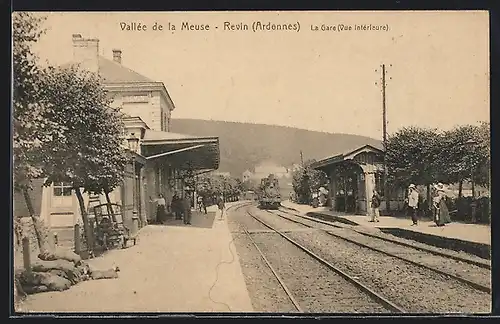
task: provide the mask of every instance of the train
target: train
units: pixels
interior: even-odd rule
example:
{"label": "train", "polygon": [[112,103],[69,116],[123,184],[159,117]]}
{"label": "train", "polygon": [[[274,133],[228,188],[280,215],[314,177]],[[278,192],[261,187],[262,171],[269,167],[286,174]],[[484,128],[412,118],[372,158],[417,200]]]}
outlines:
{"label": "train", "polygon": [[278,209],[281,205],[281,197],[278,179],[271,173],[268,177],[261,179],[261,182],[258,194],[259,208],[264,209]]}

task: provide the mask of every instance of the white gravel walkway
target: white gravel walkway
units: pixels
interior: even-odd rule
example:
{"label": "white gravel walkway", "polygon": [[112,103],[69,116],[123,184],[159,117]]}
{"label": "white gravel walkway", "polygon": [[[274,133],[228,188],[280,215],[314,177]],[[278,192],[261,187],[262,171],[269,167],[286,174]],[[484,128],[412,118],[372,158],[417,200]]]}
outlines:
{"label": "white gravel walkway", "polygon": [[106,269],[118,264],[121,270],[118,279],[90,281],[80,283],[63,292],[52,292],[29,296],[22,306],[22,310],[40,312],[253,312],[252,305],[241,270],[238,257],[225,219],[221,221],[215,218],[212,228],[196,227],[196,218],[206,216],[193,213],[193,226],[168,226],[150,225],[142,229],[137,245],[124,250],[114,250],[90,262],[94,267]]}

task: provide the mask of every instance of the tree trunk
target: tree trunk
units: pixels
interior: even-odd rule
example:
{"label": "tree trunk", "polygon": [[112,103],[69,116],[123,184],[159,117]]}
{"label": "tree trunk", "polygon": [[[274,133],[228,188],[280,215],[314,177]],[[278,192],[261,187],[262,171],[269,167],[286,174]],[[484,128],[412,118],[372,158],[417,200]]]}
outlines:
{"label": "tree trunk", "polygon": [[459,183],[458,194],[458,198],[462,198],[463,184],[463,180],[460,180]]}
{"label": "tree trunk", "polygon": [[80,190],[80,188],[74,188],[74,190],[78,200],[83,223],[84,234],[87,242],[87,247],[89,253],[93,250],[93,233],[91,233],[89,221],[87,212],[85,208],[84,199],[82,194]]}
{"label": "tree trunk", "polygon": [[41,253],[42,254],[51,250],[48,243],[48,234],[46,230],[44,230],[43,225],[39,216],[36,216],[34,210],[29,193],[27,188],[23,188],[23,194],[30,216],[32,220],[35,233],[37,238],[37,242]]}
{"label": "tree trunk", "polygon": [[107,206],[108,214],[111,215],[113,214],[113,209],[112,211],[111,203],[112,203],[110,198],[109,196],[109,192],[110,191],[106,190],[104,192],[106,198],[107,204]]}
{"label": "tree trunk", "polygon": [[426,184],[426,188],[427,194],[426,192],[427,205],[427,209],[428,215],[432,215],[432,210],[433,206],[432,201],[431,188],[431,184],[429,183]]}

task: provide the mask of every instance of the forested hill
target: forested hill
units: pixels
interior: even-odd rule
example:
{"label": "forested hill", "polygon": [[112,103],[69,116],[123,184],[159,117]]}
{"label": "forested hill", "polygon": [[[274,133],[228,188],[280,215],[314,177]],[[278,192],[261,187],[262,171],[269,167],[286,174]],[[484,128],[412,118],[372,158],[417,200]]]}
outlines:
{"label": "forested hill", "polygon": [[220,140],[221,163],[218,171],[230,172],[232,176],[240,177],[246,169],[253,171],[255,166],[264,161],[273,161],[279,165],[288,166],[300,162],[300,150],[303,152],[304,160],[313,159],[319,159],[367,144],[373,145],[377,147],[381,147],[381,141],[367,137],[355,135],[328,133],[312,131],[288,127],[269,125],[189,119],[171,119],[171,132],[202,136],[218,136]]}

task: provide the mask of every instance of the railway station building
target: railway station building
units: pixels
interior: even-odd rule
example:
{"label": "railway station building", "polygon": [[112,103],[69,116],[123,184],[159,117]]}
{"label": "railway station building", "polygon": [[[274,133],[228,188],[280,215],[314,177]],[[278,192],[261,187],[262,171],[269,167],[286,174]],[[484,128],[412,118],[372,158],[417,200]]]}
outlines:
{"label": "railway station building", "polygon": [[[122,205],[124,221],[131,221],[134,216],[139,219],[139,224],[144,225],[156,217],[152,201],[163,193],[168,205],[175,191],[181,194],[187,189],[182,176],[183,170],[190,170],[194,175],[218,169],[220,160],[219,137],[202,137],[170,132],[171,113],[176,108],[164,84],[150,79],[122,65],[122,51],[118,49],[112,50],[112,60],[99,55],[99,39],[84,39],[79,33],[72,36],[74,54],[73,61],[66,65],[78,64],[82,68],[98,73],[103,79],[105,88],[113,99],[112,106],[121,108],[124,114],[125,134],[126,139],[123,144],[130,153],[130,163],[127,165],[123,185],[110,194],[112,202]],[[40,215],[51,228],[64,228],[73,227],[81,218],[78,202],[69,183],[56,183],[49,187],[42,187],[44,179],[35,179],[31,195],[35,213]],[[29,216],[23,196],[14,194],[14,216]],[[105,196],[92,196],[85,194],[84,198],[89,213],[93,214],[93,206],[106,202]]]}
{"label": "railway station building", "polygon": [[[365,215],[369,213],[371,208],[370,204],[373,190],[376,189],[382,197],[382,203],[380,207],[381,212],[386,211],[386,197],[384,197],[384,168],[383,166],[384,154],[383,148],[370,145],[365,145],[317,161],[311,166],[315,169],[320,170],[326,173],[329,179],[329,192],[332,210],[354,214],[361,214]],[[403,208],[404,200],[404,190],[397,188],[390,191],[390,206],[391,210]]]}

